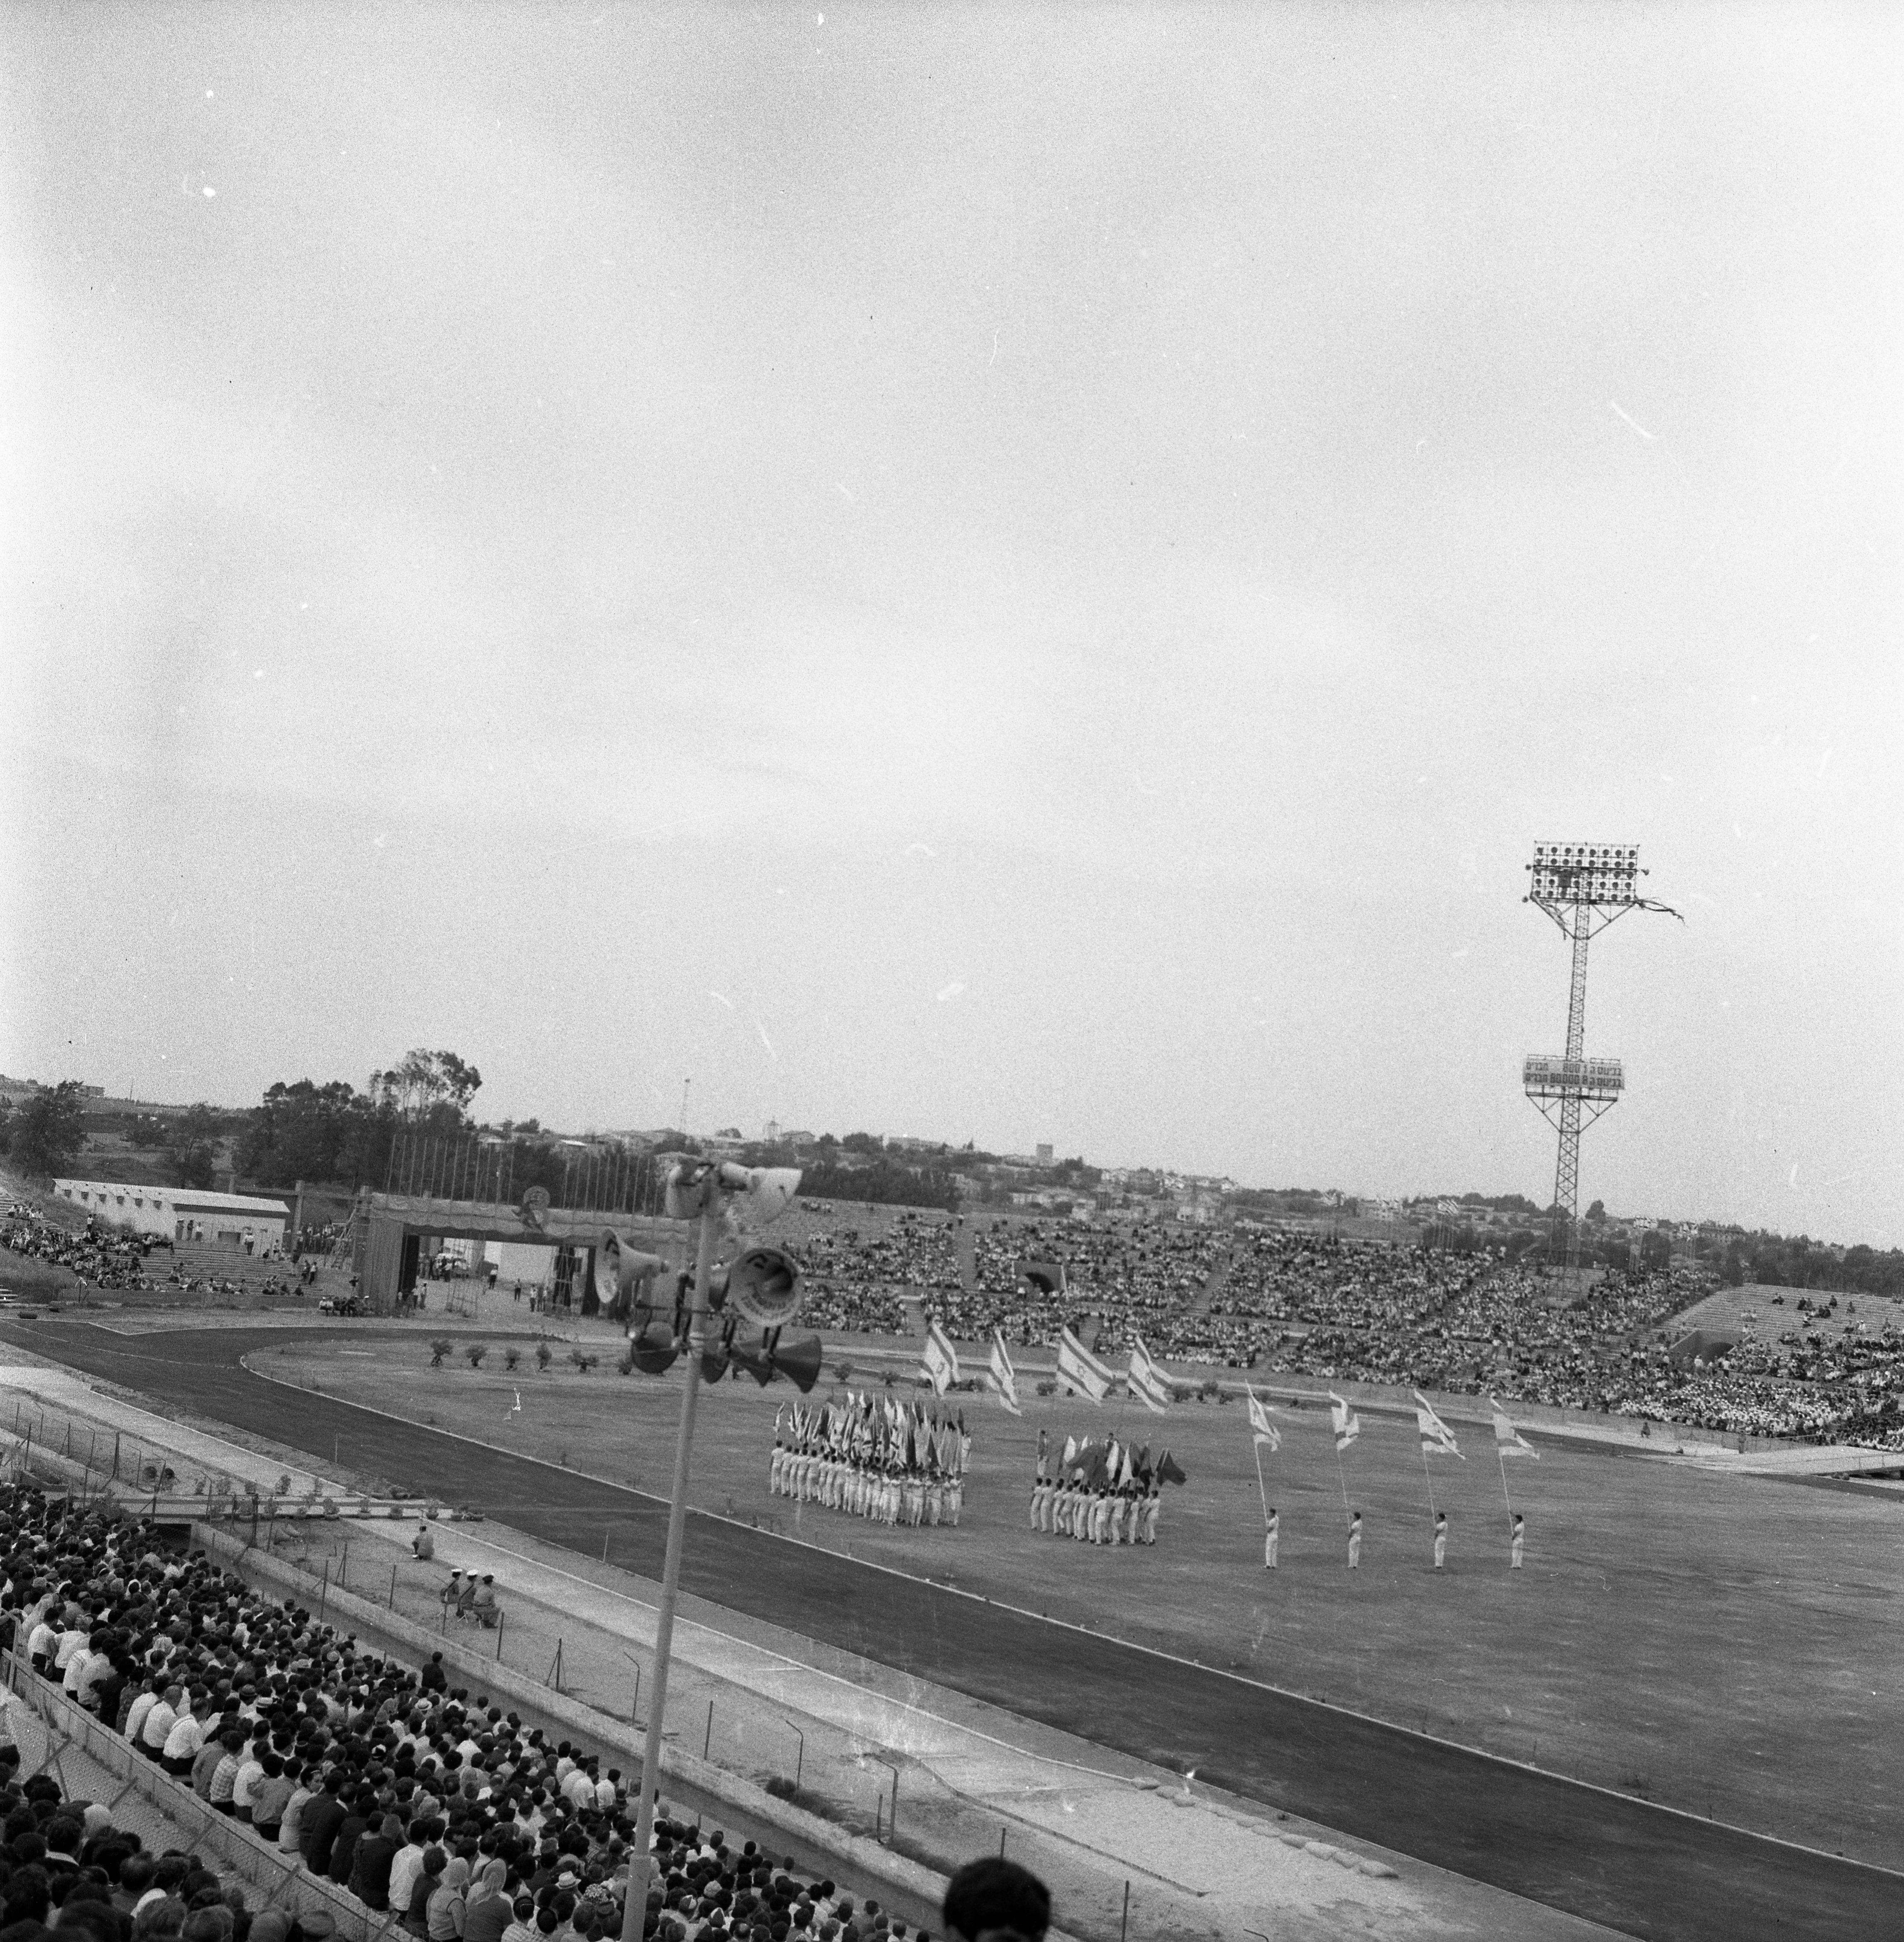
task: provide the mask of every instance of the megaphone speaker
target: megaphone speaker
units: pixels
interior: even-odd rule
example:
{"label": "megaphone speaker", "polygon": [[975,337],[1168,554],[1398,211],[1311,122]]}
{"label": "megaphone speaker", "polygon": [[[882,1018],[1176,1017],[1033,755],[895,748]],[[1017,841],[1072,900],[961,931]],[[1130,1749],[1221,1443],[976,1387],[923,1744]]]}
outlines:
{"label": "megaphone speaker", "polygon": [[595,1252],[595,1292],[602,1309],[623,1316],[635,1307],[651,1303],[651,1285],[666,1265],[662,1257],[635,1250],[625,1239],[611,1230],[605,1230]]}
{"label": "megaphone speaker", "polygon": [[725,1305],[728,1310],[764,1330],[777,1328],[792,1319],[800,1307],[802,1294],[799,1266],[791,1256],[780,1249],[758,1245],[742,1248],[728,1266],[726,1275]]}
{"label": "megaphone speaker", "polygon": [[710,1190],[710,1169],[709,1163],[685,1155],[662,1156],[668,1163],[664,1176],[664,1212],[669,1219],[690,1220],[697,1218],[702,1212],[706,1193]]}
{"label": "megaphone speaker", "polygon": [[659,1375],[666,1373],[679,1352],[673,1335],[663,1326],[650,1326],[630,1338],[628,1353],[633,1366],[643,1374]]}
{"label": "megaphone speaker", "polygon": [[773,1368],[789,1377],[803,1394],[811,1392],[819,1377],[823,1348],[820,1338],[815,1335],[791,1345],[776,1347],[771,1355]]}
{"label": "megaphone speaker", "polygon": [[772,1380],[775,1372],[774,1361],[770,1352],[736,1346],[731,1352],[730,1359],[734,1367],[751,1376],[760,1386],[764,1387]]}
{"label": "megaphone speaker", "polygon": [[729,1205],[743,1227],[757,1227],[767,1225],[785,1213],[797,1190],[801,1175],[801,1169],[746,1168],[728,1162],[721,1168],[721,1184],[732,1196]]}

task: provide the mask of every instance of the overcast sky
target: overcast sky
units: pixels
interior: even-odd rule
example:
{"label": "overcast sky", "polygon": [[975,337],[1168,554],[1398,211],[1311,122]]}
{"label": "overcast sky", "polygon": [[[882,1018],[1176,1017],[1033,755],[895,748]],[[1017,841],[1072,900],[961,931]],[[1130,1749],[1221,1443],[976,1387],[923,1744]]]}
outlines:
{"label": "overcast sky", "polygon": [[1593,948],[1587,1048],[1627,1061],[1628,1096],[1584,1144],[1583,1203],[1904,1243],[1904,955],[1899,550],[1902,18],[1883,7],[868,8],[20,6],[2,20],[5,506],[0,1071],[241,1104],[277,1078],[363,1078],[415,1044],[453,1048],[482,1069],[482,1113],[621,1127],[688,1122],[914,1133],[1364,1192],[1552,1191],[1554,1136],[1519,1092],[1520,1056],[1564,1042],[1567,948],[1522,895],[1536,838],[1636,839],[1669,916],[1629,916]]}

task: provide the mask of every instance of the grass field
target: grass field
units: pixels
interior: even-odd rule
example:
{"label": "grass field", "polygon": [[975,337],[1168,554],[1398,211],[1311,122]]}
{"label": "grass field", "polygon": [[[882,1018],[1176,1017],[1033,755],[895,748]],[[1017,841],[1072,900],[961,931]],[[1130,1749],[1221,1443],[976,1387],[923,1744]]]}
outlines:
{"label": "grass field", "polygon": [[[696,1446],[693,1502],[799,1537],[1667,1804],[1891,1867],[1904,1866],[1904,1806],[1888,1782],[1904,1721],[1894,1636],[1904,1582],[1897,1499],[1829,1487],[1719,1476],[1685,1465],[1545,1442],[1541,1461],[1509,1465],[1507,1476],[1529,1530],[1526,1570],[1509,1572],[1501,1474],[1485,1437],[1463,1436],[1471,1461],[1435,1460],[1433,1487],[1452,1526],[1448,1570],[1431,1571],[1425,1479],[1412,1420],[1363,1412],[1363,1436],[1338,1466],[1324,1414],[1296,1411],[1265,1472],[1282,1520],[1281,1569],[1262,1570],[1260,1511],[1244,1414],[1235,1405],[1184,1404],[1164,1419],[1032,1401],[1023,1421],[968,1398],[974,1445],[966,1520],[959,1530],[896,1531],[770,1496],[764,1481],[776,1406],[791,1392],[729,1381],[704,1398]],[[430,1368],[423,1341],[393,1356],[344,1342],[292,1344],[251,1358],[260,1371],[654,1491],[666,1490],[679,1383],[568,1370]],[[1104,1550],[1030,1533],[1024,1509],[1039,1426],[1055,1435],[1108,1428],[1172,1447],[1191,1481],[1169,1493],[1155,1551]],[[1342,1481],[1367,1521],[1361,1569],[1346,1570]]]}

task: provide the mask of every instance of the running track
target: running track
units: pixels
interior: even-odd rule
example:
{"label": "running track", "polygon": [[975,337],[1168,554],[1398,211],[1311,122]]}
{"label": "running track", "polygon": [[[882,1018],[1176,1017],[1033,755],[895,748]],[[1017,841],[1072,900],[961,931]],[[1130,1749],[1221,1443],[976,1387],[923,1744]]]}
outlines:
{"label": "running track", "polygon": [[[1667,1942],[1733,1942],[1737,1937],[1904,1937],[1904,1877],[1761,1838],[1507,1764],[1238,1679],[837,1557],[825,1559],[763,1533],[696,1513],[684,1547],[683,1587],[700,1597],[1149,1761],[1195,1766],[1211,1784],[1624,1931]],[[243,1355],[302,1331],[230,1329],[124,1337],[82,1323],[0,1322],[0,1337],[192,1414],[218,1419],[326,1460],[341,1431],[357,1465],[452,1502],[476,1502],[497,1520],[593,1558],[608,1526],[619,1535],[611,1561],[658,1579],[665,1538],[664,1502],[255,1377],[239,1365]]]}

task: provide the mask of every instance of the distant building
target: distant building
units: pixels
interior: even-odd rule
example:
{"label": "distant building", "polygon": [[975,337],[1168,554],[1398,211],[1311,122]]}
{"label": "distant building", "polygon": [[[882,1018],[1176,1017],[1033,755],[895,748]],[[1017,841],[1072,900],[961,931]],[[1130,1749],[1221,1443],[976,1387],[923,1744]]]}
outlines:
{"label": "distant building", "polygon": [[281,1199],[147,1184],[60,1178],[54,1181],[54,1191],[103,1223],[162,1239],[246,1247],[260,1254],[283,1241],[289,1217],[287,1205]]}
{"label": "distant building", "polygon": [[1038,1143],[1035,1149],[1036,1161],[1039,1165],[1048,1166],[1053,1163],[1054,1148],[1051,1143]]}

